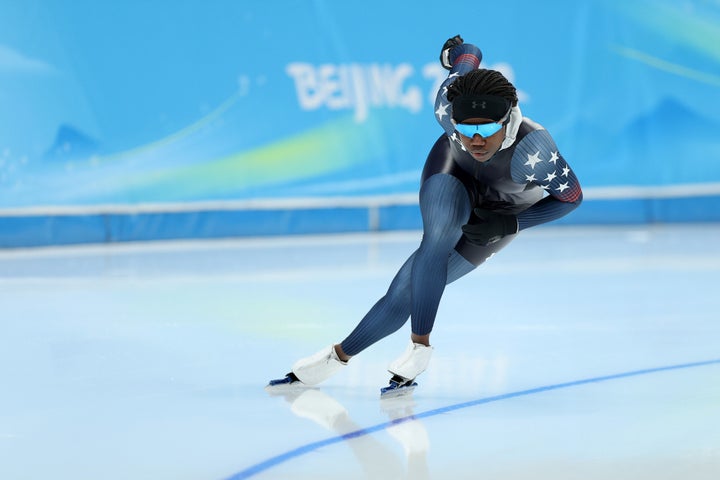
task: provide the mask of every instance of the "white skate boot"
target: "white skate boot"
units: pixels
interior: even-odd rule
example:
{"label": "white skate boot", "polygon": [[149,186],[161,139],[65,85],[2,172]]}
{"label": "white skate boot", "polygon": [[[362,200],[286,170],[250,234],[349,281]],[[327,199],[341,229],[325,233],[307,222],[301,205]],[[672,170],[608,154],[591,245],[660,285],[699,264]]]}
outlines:
{"label": "white skate boot", "polygon": [[329,378],[347,363],[340,360],[333,345],[325,348],[313,355],[296,361],[292,368],[291,372],[281,379],[271,380],[266,388],[285,386],[313,386]]}
{"label": "white skate boot", "polygon": [[418,375],[425,371],[430,361],[433,349],[432,347],[410,341],[409,345],[401,356],[390,364],[388,371],[393,375],[387,387],[381,388],[381,398],[386,398],[410,393],[418,385],[414,380]]}

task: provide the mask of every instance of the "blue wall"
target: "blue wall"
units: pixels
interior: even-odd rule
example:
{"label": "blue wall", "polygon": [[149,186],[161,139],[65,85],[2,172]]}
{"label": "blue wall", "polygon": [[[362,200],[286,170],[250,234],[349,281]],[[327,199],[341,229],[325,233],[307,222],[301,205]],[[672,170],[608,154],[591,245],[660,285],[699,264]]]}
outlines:
{"label": "blue wall", "polygon": [[[562,222],[611,223],[662,221],[718,221],[720,182],[720,7],[717,2],[664,0],[552,2],[412,2],[348,2],[316,1],[245,2],[236,0],[126,2],[30,0],[0,3],[0,247],[63,243],[404,228],[420,225],[413,205],[385,206],[372,222],[370,210],[358,207],[293,208],[288,199],[341,199],[408,195],[417,191],[420,171],[428,150],[441,131],[434,119],[432,99],[445,72],[436,61],[441,44],[457,32],[484,51],[483,66],[501,70],[519,87],[523,112],[549,129],[586,189],[588,202]],[[287,200],[283,209],[205,208],[202,202],[276,201]],[[684,194],[642,196],[645,191],[670,191],[677,186]],[[630,198],[593,192],[626,191],[629,186],[637,190]]]}

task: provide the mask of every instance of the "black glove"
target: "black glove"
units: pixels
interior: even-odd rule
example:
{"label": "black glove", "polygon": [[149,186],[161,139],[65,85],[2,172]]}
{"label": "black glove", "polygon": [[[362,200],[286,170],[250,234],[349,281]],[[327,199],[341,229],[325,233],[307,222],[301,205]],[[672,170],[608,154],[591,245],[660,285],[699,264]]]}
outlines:
{"label": "black glove", "polygon": [[518,232],[518,225],[517,216],[512,214],[500,214],[479,208],[475,208],[468,223],[462,227],[462,229],[468,241],[476,245],[485,246],[495,243],[508,234],[513,234]]}
{"label": "black glove", "polygon": [[451,70],[453,65],[450,56],[452,49],[456,46],[464,43],[464,42],[460,35],[456,35],[445,42],[441,50],[440,57],[440,61],[443,67],[448,70]]}

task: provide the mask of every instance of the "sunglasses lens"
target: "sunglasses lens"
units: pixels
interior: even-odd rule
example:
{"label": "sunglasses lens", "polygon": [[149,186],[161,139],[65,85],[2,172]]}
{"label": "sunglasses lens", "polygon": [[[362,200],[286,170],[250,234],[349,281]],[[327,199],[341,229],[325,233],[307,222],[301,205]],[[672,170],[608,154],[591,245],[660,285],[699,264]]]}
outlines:
{"label": "sunglasses lens", "polygon": [[456,124],[456,130],[463,135],[468,137],[472,137],[473,135],[478,134],[483,137],[487,137],[492,135],[501,129],[502,125],[498,123],[490,123],[486,124],[473,125],[467,124]]}

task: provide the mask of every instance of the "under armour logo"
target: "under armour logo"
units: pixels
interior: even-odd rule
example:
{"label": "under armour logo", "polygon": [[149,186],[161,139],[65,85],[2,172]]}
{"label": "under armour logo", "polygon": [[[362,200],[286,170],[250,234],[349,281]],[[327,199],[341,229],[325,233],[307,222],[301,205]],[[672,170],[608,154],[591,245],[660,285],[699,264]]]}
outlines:
{"label": "under armour logo", "polygon": [[[486,103],[487,102],[483,101],[480,106],[482,109],[486,109]],[[474,101],[472,103],[472,108],[475,109],[477,108],[477,103],[478,102]]]}

